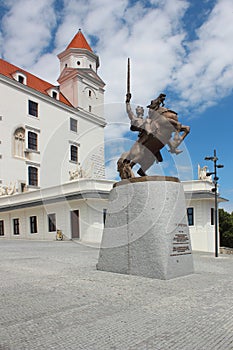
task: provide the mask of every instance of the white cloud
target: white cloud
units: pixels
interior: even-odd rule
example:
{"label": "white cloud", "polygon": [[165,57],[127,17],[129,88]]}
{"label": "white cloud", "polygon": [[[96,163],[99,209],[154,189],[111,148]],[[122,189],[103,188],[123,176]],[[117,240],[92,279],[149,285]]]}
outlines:
{"label": "white cloud", "polygon": [[233,87],[232,81],[233,69],[233,60],[232,62],[233,52],[232,40],[233,34],[233,2],[230,0],[219,0],[213,9],[208,19],[196,32],[198,39],[193,42],[187,44],[189,48],[190,52],[183,65],[173,76],[173,88],[176,88],[185,107],[199,107],[203,110],[209,106],[215,104],[217,100],[231,92]]}
{"label": "white cloud", "polygon": [[32,66],[43,52],[49,45],[51,37],[51,31],[57,23],[53,6],[55,0],[42,0],[38,1],[30,0],[20,0],[16,1],[4,1],[9,10],[2,20],[4,43],[3,56],[11,62],[24,67],[28,67]]}
{"label": "white cloud", "polygon": [[[43,79],[48,81],[55,85],[58,85],[57,80],[59,76],[60,73],[59,68],[59,63],[58,58],[56,62],[56,55],[53,51],[53,53],[43,54],[45,55],[41,56],[39,60],[30,68],[30,72],[42,78]],[[45,69],[45,67],[47,67],[50,69]]]}
{"label": "white cloud", "polygon": [[[63,7],[60,12],[56,9],[54,0],[21,0],[15,1],[7,0],[3,3],[8,6],[8,11],[2,20],[2,32],[0,36],[3,46],[2,52],[4,57],[11,62],[17,64],[54,83],[59,75],[59,62],[55,56],[65,48],[80,27],[89,42],[92,36],[96,37],[97,41],[93,48],[100,55],[101,65],[99,72],[107,84],[106,89],[106,103],[124,102],[126,90],[126,71],[127,57],[131,57],[131,81],[133,100],[136,104],[145,105],[160,92],[169,88],[177,93],[178,101],[170,108],[188,109],[197,107],[204,109],[232,91],[232,83],[233,65],[232,61],[233,51],[232,41],[233,33],[233,4],[231,0],[219,0],[216,4],[206,21],[201,27],[196,29],[197,39],[192,42],[185,42],[188,33],[184,30],[183,21],[184,15],[189,5],[188,0],[156,0],[131,2],[127,0],[112,1],[106,0],[63,0]],[[49,47],[53,39],[53,46],[49,53]]]}
{"label": "white cloud", "polygon": [[[118,31],[114,32],[115,24],[120,22],[116,12],[108,19],[112,25],[112,29],[107,31],[100,39],[97,48],[101,53],[101,57],[104,64],[101,68],[101,72],[105,80],[110,83],[107,90],[106,97],[108,101],[124,101],[126,81],[126,65],[127,57],[131,57],[132,77],[132,92],[135,103],[147,104],[152,97],[165,88],[170,81],[171,73],[179,60],[179,57],[183,50],[181,43],[185,35],[177,21],[177,15],[185,11],[186,5],[185,1],[176,2],[177,6],[173,5],[173,11],[169,11],[163,10],[173,2],[164,0],[159,7],[149,8],[143,8],[140,2],[130,7],[125,6],[124,16]],[[122,11],[118,14],[121,16]],[[183,6],[181,12],[181,5]]]}
{"label": "white cloud", "polygon": [[86,1],[76,0],[65,0],[61,18],[62,22],[56,34],[56,44],[59,51],[63,50],[77,31],[81,27],[87,39],[94,35],[99,40],[94,48],[100,56],[101,60],[100,74],[107,83],[106,98],[106,103],[120,102],[124,101],[125,89],[126,65],[127,57],[131,57],[132,63],[132,82],[133,96],[136,102],[145,104],[171,81],[171,73],[177,65],[184,50],[181,44],[185,36],[180,21],[187,7],[187,1],[178,1],[166,0],[157,2],[151,1],[151,7],[146,7],[144,2],[137,1],[132,4],[127,0],[123,0],[112,2],[108,0],[92,0]]}
{"label": "white cloud", "polygon": [[112,179],[120,181],[119,180],[119,176],[117,170],[117,161],[117,157],[110,160],[112,161],[107,161],[105,164],[105,175],[107,179]]}

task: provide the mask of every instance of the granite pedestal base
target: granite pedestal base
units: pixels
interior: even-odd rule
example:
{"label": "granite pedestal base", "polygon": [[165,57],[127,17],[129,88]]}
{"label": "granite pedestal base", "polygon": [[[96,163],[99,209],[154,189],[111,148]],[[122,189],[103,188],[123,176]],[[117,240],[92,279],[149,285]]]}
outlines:
{"label": "granite pedestal base", "polygon": [[186,208],[183,187],[179,180],[173,177],[149,176],[121,181],[115,184],[110,193],[109,202],[97,267],[98,270],[127,274],[138,275],[146,277],[161,279],[169,279],[193,273],[193,263],[189,231],[186,213]]}

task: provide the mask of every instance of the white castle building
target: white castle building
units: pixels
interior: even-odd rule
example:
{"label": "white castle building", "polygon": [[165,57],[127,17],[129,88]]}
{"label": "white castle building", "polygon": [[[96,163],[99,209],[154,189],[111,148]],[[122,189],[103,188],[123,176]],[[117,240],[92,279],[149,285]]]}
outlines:
{"label": "white castle building", "polygon": [[[18,67],[0,59],[0,92],[1,96],[0,107],[0,239],[9,238],[38,239],[55,240],[57,229],[61,230],[67,239],[78,239],[83,242],[100,243],[102,235],[109,193],[115,181],[105,180],[104,159],[104,128],[106,124],[104,116],[104,83],[97,73],[99,65],[99,58],[92,50],[81,31],[79,31],[63,52],[58,55],[60,62],[60,75],[58,79],[59,85],[55,86]],[[214,231],[213,218],[214,196],[211,190],[213,183],[208,179],[203,178],[196,181],[184,182],[184,188],[187,195],[188,214],[193,250],[214,251]]]}
{"label": "white castle building", "polygon": [[[183,185],[186,199],[187,212],[190,234],[192,245],[192,250],[211,252],[215,252],[215,195],[212,190],[214,187],[214,185],[211,177],[206,176],[206,171],[207,167],[201,168],[198,165],[198,180],[182,181]],[[228,200],[223,198],[218,195],[218,203],[224,202]],[[220,241],[218,236],[218,248],[219,246],[219,241]]]}

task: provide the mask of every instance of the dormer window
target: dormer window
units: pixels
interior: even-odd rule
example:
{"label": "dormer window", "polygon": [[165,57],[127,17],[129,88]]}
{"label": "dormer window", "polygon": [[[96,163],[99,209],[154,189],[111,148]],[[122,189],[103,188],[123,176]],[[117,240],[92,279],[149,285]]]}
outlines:
{"label": "dormer window", "polygon": [[26,85],[27,83],[27,77],[24,73],[20,71],[16,71],[16,72],[12,74],[14,79],[20,83]]}
{"label": "dormer window", "polygon": [[18,81],[22,84],[24,84],[24,77],[22,75],[18,75]]}
{"label": "dormer window", "polygon": [[48,95],[52,97],[54,99],[59,100],[59,92],[58,88],[54,87],[52,87],[47,90]]}
{"label": "dormer window", "polygon": [[56,91],[52,91],[52,97],[55,99],[57,99],[58,93]]}

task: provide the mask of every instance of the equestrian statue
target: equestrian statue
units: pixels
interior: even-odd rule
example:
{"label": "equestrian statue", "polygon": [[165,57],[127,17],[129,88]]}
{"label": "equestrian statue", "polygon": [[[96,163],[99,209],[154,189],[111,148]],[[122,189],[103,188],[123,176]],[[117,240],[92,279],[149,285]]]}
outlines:
{"label": "equestrian statue", "polygon": [[169,148],[169,152],[177,155],[183,152],[177,148],[188,134],[190,131],[190,127],[183,125],[179,122],[177,113],[169,109],[164,107],[164,103],[166,95],[162,93],[147,106],[149,109],[147,118],[144,118],[144,110],[142,106],[137,106],[136,111],[136,116],[133,112],[130,103],[131,98],[130,87],[130,61],[128,58],[127,86],[126,103],[126,111],[130,120],[131,124],[130,130],[139,132],[137,141],[133,145],[129,151],[122,154],[117,163],[118,171],[121,179],[125,179],[135,177],[132,169],[135,164],[139,164],[140,168],[137,173],[141,176],[147,176],[146,171],[152,166],[154,162],[158,163],[163,161],[160,151],[166,144]]}

